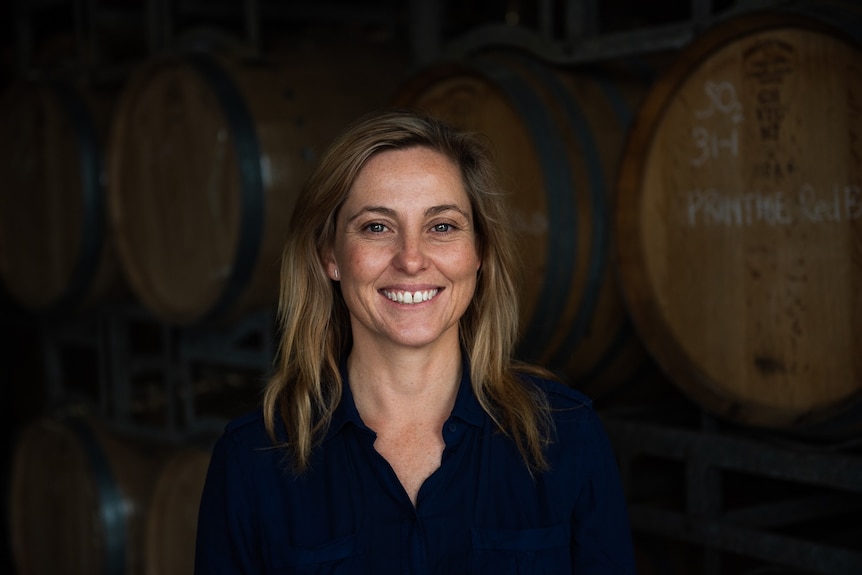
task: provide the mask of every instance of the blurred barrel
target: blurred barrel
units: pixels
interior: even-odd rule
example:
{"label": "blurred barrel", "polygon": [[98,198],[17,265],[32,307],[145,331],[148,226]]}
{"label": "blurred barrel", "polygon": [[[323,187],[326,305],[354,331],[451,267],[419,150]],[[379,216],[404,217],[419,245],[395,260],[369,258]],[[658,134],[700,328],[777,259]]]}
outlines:
{"label": "blurred barrel", "polygon": [[719,23],[685,48],[651,90],[641,108],[626,149],[619,182],[616,224],[618,258],[624,294],[640,337],[676,385],[709,410],[733,421],[765,427],[828,434],[862,430],[856,407],[862,390],[862,54],[855,37],[817,17],[775,10],[738,15]]}
{"label": "blurred barrel", "polygon": [[185,575],[193,573],[198,511],[210,458],[209,451],[188,446],[170,458],[160,473],[149,504],[146,534],[147,575]]}
{"label": "blurred barrel", "polygon": [[19,573],[33,575],[64,573],[70,575],[144,575],[146,558],[142,550],[148,503],[161,466],[171,451],[165,447],[154,446],[116,435],[90,419],[41,419],[32,422],[22,429],[16,442],[10,484],[10,526],[13,556]]}
{"label": "blurred barrel", "polygon": [[228,50],[184,53],[153,59],[138,67],[123,92],[112,131],[110,157],[109,210],[122,264],[137,299],[165,322],[176,324],[229,320],[256,308],[276,305],[281,252],[294,202],[315,158],[346,124],[367,111],[388,104],[401,78],[400,56],[384,46],[347,35],[341,38],[299,41],[259,57]]}
{"label": "blurred barrel", "polygon": [[649,76],[610,67],[573,70],[553,67],[523,52],[501,50],[476,55],[456,63],[441,62],[422,70],[401,87],[399,104],[426,111],[454,124],[486,135],[493,145],[521,243],[520,247],[524,276],[519,354],[523,359],[543,363],[594,395],[636,374],[646,354],[628,322],[611,257],[610,210],[619,161],[630,122],[649,85]]}
{"label": "blurred barrel", "polygon": [[116,90],[63,79],[21,79],[8,87],[0,100],[0,275],[8,300],[25,311],[39,313],[68,311],[87,306],[119,290],[122,280],[108,231],[105,211],[103,156]]}

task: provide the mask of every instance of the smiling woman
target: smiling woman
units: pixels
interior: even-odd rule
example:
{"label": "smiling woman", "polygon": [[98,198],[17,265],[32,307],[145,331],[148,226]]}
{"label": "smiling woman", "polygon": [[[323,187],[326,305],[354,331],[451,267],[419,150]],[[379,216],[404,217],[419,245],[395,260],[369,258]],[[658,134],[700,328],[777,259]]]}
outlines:
{"label": "smiling woman", "polygon": [[340,277],[342,295],[350,311],[354,350],[368,346],[395,351],[398,346],[442,346],[449,350],[458,348],[458,321],[466,310],[475,290],[479,259],[469,200],[456,165],[444,155],[423,147],[400,150],[386,150],[371,158],[359,175],[339,212],[334,247],[325,255],[327,272],[334,281]]}
{"label": "smiling woman", "polygon": [[490,155],[479,139],[428,117],[394,109],[366,116],[345,131],[324,154],[298,200],[282,260],[279,364],[266,389],[262,409],[231,423],[214,449],[200,508],[195,570],[197,574],[258,573],[498,573],[516,568],[518,573],[630,574],[635,572],[627,514],[613,452],[588,398],[552,379],[544,370],[512,361],[518,316],[513,239]]}

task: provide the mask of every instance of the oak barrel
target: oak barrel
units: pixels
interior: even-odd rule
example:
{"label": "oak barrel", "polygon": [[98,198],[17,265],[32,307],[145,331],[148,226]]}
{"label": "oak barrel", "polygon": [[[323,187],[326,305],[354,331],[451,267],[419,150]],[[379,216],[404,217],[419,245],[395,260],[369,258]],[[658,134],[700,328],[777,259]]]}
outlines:
{"label": "oak barrel", "polygon": [[188,445],[171,457],[161,470],[149,504],[146,534],[147,575],[185,575],[193,573],[198,511],[210,459],[210,451]]}
{"label": "oak barrel", "polygon": [[610,210],[617,170],[629,124],[650,82],[646,77],[607,69],[580,71],[556,68],[524,52],[494,50],[457,61],[436,63],[416,73],[400,89],[398,103],[438,116],[456,125],[485,134],[491,142],[521,241],[520,248],[525,280],[522,290],[521,334],[518,352],[523,359],[542,363],[564,376],[573,384],[595,394],[635,375],[646,355],[628,321],[611,258]]}
{"label": "oak barrel", "polygon": [[10,484],[10,529],[13,557],[19,573],[35,575],[64,573],[70,575],[144,575],[146,560],[143,543],[148,503],[160,468],[173,449],[166,446],[153,445],[116,434],[94,420],[86,418],[46,418],[32,421],[21,430],[15,445]]}
{"label": "oak barrel", "polygon": [[16,81],[6,89],[0,101],[0,274],[7,299],[24,311],[38,313],[63,312],[88,306],[120,291],[123,284],[107,225],[104,186],[104,148],[116,94],[116,88],[97,86],[64,78],[43,77]]}
{"label": "oak barrel", "polygon": [[616,204],[616,244],[623,290],[633,321],[648,349],[674,383],[705,408],[736,423],[825,434],[860,430],[858,415],[837,423],[858,405],[862,384],[862,51],[851,35],[819,18],[776,10],[738,15],[718,23],[684,49],[651,90],[639,111],[622,163]]}
{"label": "oak barrel", "polygon": [[135,71],[122,94],[112,131],[110,155],[109,215],[118,243],[121,262],[136,297],[159,318],[173,324],[228,321],[256,308],[274,306],[277,300],[280,256],[294,202],[318,154],[343,127],[361,114],[389,103],[403,72],[399,55],[381,45],[349,36],[298,41],[258,57],[238,52],[183,52],[147,61]]}

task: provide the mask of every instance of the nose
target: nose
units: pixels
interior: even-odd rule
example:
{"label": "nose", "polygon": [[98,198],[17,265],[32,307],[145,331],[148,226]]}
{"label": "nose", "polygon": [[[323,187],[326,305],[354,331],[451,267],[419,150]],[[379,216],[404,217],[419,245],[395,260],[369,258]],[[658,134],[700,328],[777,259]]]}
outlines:
{"label": "nose", "polygon": [[409,233],[403,233],[400,238],[395,256],[393,259],[393,263],[398,270],[413,275],[425,269],[427,260],[426,257],[425,245],[421,233],[411,232]]}

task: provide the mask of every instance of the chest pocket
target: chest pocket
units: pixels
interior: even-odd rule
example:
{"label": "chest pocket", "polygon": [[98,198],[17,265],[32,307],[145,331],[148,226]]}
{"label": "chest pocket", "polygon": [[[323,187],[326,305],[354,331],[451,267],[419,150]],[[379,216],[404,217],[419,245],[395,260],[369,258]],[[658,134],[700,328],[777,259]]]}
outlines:
{"label": "chest pocket", "polygon": [[564,524],[550,527],[519,530],[472,528],[472,548],[471,571],[473,575],[527,575],[551,573],[571,573],[570,524]]}
{"label": "chest pocket", "polygon": [[266,575],[336,575],[354,573],[353,559],[357,553],[357,539],[355,535],[349,535],[312,548],[291,547],[286,545],[276,547],[272,550],[266,571]]}

